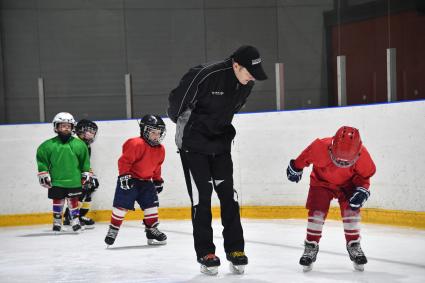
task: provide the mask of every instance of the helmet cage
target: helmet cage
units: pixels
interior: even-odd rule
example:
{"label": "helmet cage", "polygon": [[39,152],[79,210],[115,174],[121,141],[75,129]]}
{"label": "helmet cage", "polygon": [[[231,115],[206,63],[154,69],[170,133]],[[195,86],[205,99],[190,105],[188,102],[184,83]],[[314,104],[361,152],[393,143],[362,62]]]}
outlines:
{"label": "helmet cage", "polygon": [[355,164],[359,157],[362,149],[362,143],[358,129],[348,126],[340,127],[332,139],[331,145],[329,147],[329,154],[332,161],[337,167],[346,168],[351,166]]}
{"label": "helmet cage", "polygon": [[333,163],[338,167],[342,168],[346,168],[350,167],[355,164],[360,156],[360,152],[354,159],[350,160],[347,160],[339,158],[336,157],[332,152],[332,150],[330,146],[329,148],[329,154]]}
{"label": "helmet cage", "polygon": [[57,129],[59,124],[66,123],[71,124],[71,130],[74,130],[76,123],[74,118],[72,115],[72,114],[65,112],[60,112],[55,116],[53,120],[53,124],[54,132],[57,133],[58,133]]}
{"label": "helmet cage", "polygon": [[75,127],[75,132],[79,138],[85,142],[86,144],[90,144],[94,142],[98,129],[98,127],[95,122],[85,119],[83,119],[79,121]]}
{"label": "helmet cage", "polygon": [[[144,124],[142,127],[142,136],[145,141],[150,145],[152,146],[156,146],[160,145],[165,137],[166,133],[166,130],[164,126],[158,126],[148,125]],[[154,140],[150,138],[151,132],[153,131],[157,131],[159,130],[160,131],[160,135],[159,135],[158,139]]]}
{"label": "helmet cage", "polygon": [[90,144],[94,142],[96,137],[97,131],[97,127],[93,127],[89,125],[85,126],[84,126],[77,128],[76,129],[76,133],[80,139],[81,139],[88,144]]}

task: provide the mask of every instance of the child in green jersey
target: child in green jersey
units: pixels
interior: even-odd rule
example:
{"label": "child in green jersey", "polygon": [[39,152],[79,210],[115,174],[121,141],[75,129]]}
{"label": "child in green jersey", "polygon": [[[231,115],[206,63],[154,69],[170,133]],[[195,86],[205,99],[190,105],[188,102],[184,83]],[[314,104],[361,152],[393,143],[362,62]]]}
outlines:
{"label": "child in green jersey", "polygon": [[81,227],[79,220],[78,198],[82,193],[82,185],[93,182],[92,175],[90,172],[90,161],[87,147],[83,141],[72,136],[72,132],[75,125],[75,121],[72,115],[66,112],[60,112],[54,117],[53,122],[54,131],[58,135],[47,140],[38,147],[36,157],[38,168],[38,176],[40,185],[48,189],[48,198],[53,200],[53,231],[60,231],[62,228],[62,213],[64,204],[66,199],[72,216],[71,223],[73,231],[79,231]]}

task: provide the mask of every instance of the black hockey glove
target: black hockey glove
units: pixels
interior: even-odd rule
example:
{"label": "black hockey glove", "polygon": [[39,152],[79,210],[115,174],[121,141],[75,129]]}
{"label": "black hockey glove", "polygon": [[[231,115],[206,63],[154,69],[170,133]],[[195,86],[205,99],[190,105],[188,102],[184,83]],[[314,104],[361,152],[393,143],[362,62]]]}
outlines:
{"label": "black hockey glove", "polygon": [[48,189],[52,187],[51,180],[51,178],[49,172],[39,172],[38,175],[40,185]]}
{"label": "black hockey glove", "polygon": [[99,182],[97,176],[93,174],[92,177],[92,188],[90,188],[94,191],[96,191],[96,190],[99,186]]}
{"label": "black hockey glove", "polygon": [[161,179],[162,180],[154,180],[153,182],[156,190],[158,194],[162,192],[163,188],[163,183],[165,182]]}
{"label": "black hockey glove", "polygon": [[89,181],[84,182],[82,185],[83,190],[86,190],[92,192],[96,191],[96,190],[99,186],[99,182],[96,175],[92,174],[90,178],[89,176]]}
{"label": "black hockey glove", "polygon": [[357,187],[356,190],[352,196],[349,200],[350,207],[354,210],[356,210],[362,207],[367,200],[370,195],[370,192],[366,189],[362,187]]}
{"label": "black hockey glove", "polygon": [[286,171],[287,173],[287,177],[291,182],[295,182],[297,183],[301,180],[303,171],[301,168],[301,170],[297,169],[294,165],[294,160],[292,159],[289,164]]}
{"label": "black hockey glove", "polygon": [[128,175],[124,175],[118,176],[118,177],[120,184],[121,189],[126,190],[132,189],[133,187],[133,182],[132,177],[129,173]]}
{"label": "black hockey glove", "polygon": [[90,172],[84,172],[82,173],[81,174],[81,183],[83,187],[84,187],[88,186],[91,182],[93,174]]}

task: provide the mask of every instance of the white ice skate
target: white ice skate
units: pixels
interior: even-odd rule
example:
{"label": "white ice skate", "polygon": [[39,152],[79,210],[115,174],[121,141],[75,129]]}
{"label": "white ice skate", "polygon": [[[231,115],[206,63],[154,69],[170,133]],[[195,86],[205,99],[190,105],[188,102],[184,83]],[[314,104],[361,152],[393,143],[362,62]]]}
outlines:
{"label": "white ice skate", "polygon": [[218,266],[214,266],[208,267],[204,265],[201,264],[200,271],[200,272],[204,274],[213,276],[218,274]]}
{"label": "white ice skate", "polygon": [[305,266],[303,266],[303,272],[308,272],[312,270],[313,268],[313,262],[312,264]]}
{"label": "white ice skate", "polygon": [[244,252],[242,251],[235,251],[226,254],[226,258],[230,263],[230,271],[235,274],[243,274],[244,272],[245,267],[248,263],[248,259]]}
{"label": "white ice skate", "polygon": [[244,272],[245,266],[247,265],[235,265],[230,262],[229,264],[230,270],[232,273],[237,274],[243,274]]}
{"label": "white ice skate", "polygon": [[364,270],[364,264],[358,264],[354,262],[353,261],[353,266],[355,270],[363,272]]}
{"label": "white ice skate", "polygon": [[201,273],[208,275],[217,275],[218,273],[218,268],[220,265],[220,259],[214,254],[208,254],[203,257],[197,259],[198,263],[200,263],[200,269]]}

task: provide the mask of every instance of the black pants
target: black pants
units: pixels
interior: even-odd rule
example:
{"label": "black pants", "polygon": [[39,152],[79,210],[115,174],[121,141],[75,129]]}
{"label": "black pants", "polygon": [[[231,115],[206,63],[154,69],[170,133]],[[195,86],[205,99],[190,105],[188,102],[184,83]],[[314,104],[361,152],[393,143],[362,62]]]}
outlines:
{"label": "black pants", "polygon": [[243,230],[241,225],[239,207],[237,200],[237,194],[233,187],[233,165],[230,153],[226,153],[219,155],[208,155],[180,150],[180,154],[184,172],[189,195],[192,203],[192,217],[194,244],[197,257],[199,258],[211,253],[215,253],[215,246],[213,242],[213,231],[211,225],[212,220],[211,203],[212,190],[215,190],[220,201],[221,209],[221,219],[223,227],[224,248],[226,253],[234,251],[244,251],[244,245]]}

